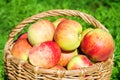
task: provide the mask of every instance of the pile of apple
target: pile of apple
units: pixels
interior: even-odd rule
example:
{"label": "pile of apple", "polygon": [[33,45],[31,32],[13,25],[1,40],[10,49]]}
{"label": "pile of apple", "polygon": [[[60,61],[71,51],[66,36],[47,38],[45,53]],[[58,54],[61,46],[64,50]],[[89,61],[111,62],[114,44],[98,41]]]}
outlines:
{"label": "pile of apple", "polygon": [[89,28],[82,31],[82,25],[78,22],[76,20],[72,20],[64,18],[60,18],[52,22],[48,20],[40,20],[34,23],[28,28],[27,32],[26,32],[19,36],[12,48],[11,52],[13,56],[17,57],[16,58],[24,60],[29,62],[31,65],[36,66],[47,69],[54,69],[69,70],[78,69],[82,67],[88,67],[93,65],[94,63],[107,60],[113,54],[115,46],[114,41],[110,33],[102,29],[94,28]]}

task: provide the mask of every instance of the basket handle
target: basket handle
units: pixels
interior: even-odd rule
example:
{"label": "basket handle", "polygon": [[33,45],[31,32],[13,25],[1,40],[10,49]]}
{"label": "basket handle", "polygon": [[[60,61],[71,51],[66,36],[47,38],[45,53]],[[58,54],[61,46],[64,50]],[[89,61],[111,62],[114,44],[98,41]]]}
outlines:
{"label": "basket handle", "polygon": [[62,15],[69,16],[74,16],[82,18],[85,22],[92,24],[93,26],[97,28],[101,28],[107,31],[109,31],[104,27],[105,26],[100,23],[100,22],[90,15],[83,12],[82,12],[75,10],[68,10],[65,9],[61,10],[51,10],[40,13],[37,14],[27,18],[21,22],[13,29],[12,30],[10,34],[9,33],[9,37],[5,47],[5,51],[9,49],[6,49],[11,46],[14,42],[14,38],[24,27],[30,23],[31,23],[41,18],[53,16],[64,16]]}

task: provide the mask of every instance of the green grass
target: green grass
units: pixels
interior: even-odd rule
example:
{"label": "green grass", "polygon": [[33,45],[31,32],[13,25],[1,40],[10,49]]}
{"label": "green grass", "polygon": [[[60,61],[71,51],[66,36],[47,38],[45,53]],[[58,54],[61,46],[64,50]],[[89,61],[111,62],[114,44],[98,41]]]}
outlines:
{"label": "green grass", "polygon": [[[12,28],[16,27],[14,26],[16,25],[24,19],[32,15],[45,11],[53,9],[72,9],[77,10],[88,13],[89,14],[93,16],[98,20],[104,25],[107,27],[114,39],[116,47],[115,52],[114,65],[113,72],[111,78],[111,80],[119,80],[120,76],[119,77],[120,71],[120,35],[120,9],[119,4],[120,6],[120,1],[118,0],[100,0],[102,1],[96,0],[83,0],[85,1],[79,0],[1,0],[0,3],[0,80],[2,80],[6,79],[4,72],[3,54],[4,46],[7,40],[7,38]],[[56,18],[51,18],[51,20],[54,20]]]}

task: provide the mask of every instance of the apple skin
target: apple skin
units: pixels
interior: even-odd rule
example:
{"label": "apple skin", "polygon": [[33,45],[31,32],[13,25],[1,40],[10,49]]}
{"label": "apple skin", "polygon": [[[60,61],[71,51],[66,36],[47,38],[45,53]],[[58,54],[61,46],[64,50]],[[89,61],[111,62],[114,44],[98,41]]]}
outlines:
{"label": "apple skin", "polygon": [[56,29],[60,22],[65,21],[63,20],[68,20],[65,18],[60,18],[58,19],[53,22],[55,29]]}
{"label": "apple skin", "polygon": [[32,65],[37,66],[43,68],[50,68],[56,65],[58,62],[60,58],[61,54],[61,49],[60,48],[55,42],[51,41],[46,41],[44,42],[39,45],[35,46],[31,49],[30,48],[29,55],[29,61]]}
{"label": "apple skin", "polygon": [[82,28],[81,24],[76,21],[72,20],[65,20],[60,23],[59,24],[56,29],[54,35],[54,39],[56,43],[60,46],[63,51],[70,51],[74,50],[79,47],[81,39],[81,36]]}
{"label": "apple skin", "polygon": [[97,61],[102,61],[106,60],[113,54],[115,46],[114,41],[112,37],[109,32],[104,31],[106,30],[100,29],[95,29],[91,31],[85,35],[81,43],[81,49],[83,52],[84,53],[89,56],[92,60],[96,62]]}
{"label": "apple skin", "polygon": [[74,56],[78,55],[78,50],[77,49],[73,51],[63,51],[61,52],[61,56],[59,61],[58,64],[62,66],[66,67],[68,63]]}
{"label": "apple skin", "polygon": [[83,31],[81,34],[82,35],[81,38],[82,36],[81,41],[82,41],[85,35],[89,32],[95,29],[92,28],[88,28],[84,30]]}
{"label": "apple skin", "polygon": [[19,59],[21,59],[27,61],[28,57],[29,51],[32,47],[28,41],[27,39],[20,39],[18,40],[17,40],[13,46],[11,51],[12,55]]}
{"label": "apple skin", "polygon": [[28,39],[28,35],[26,31],[25,33],[21,34],[18,38],[17,40],[26,39]]}
{"label": "apple skin", "polygon": [[38,45],[45,41],[52,41],[53,39],[54,34],[55,30],[53,23],[48,20],[40,20],[38,21],[29,27],[28,32],[28,38],[29,42],[33,45]]}
{"label": "apple skin", "polygon": [[83,67],[87,67],[92,66],[93,63],[91,62],[87,56],[83,55],[77,55],[73,57],[69,62],[67,66],[67,69],[70,70],[74,70],[79,69]]}
{"label": "apple skin", "polygon": [[63,66],[57,65],[56,65],[53,67],[49,69],[58,70],[66,70]]}

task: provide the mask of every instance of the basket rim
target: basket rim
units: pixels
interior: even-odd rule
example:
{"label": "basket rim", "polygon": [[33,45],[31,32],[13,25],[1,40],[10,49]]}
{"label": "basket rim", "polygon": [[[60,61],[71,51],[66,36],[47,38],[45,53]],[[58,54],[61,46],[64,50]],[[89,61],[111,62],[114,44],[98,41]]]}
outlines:
{"label": "basket rim", "polygon": [[[107,66],[112,67],[113,67],[112,64],[113,66],[113,61],[114,55],[109,58],[109,59],[105,61],[99,62],[96,63],[91,66],[87,67],[83,67],[79,69],[73,70],[57,70],[51,69],[39,68],[41,67],[31,65],[29,62],[19,59],[11,55],[8,55],[7,58],[8,63],[9,61],[19,65],[20,63],[21,66],[25,66],[29,69],[33,69],[36,74],[42,73],[45,74],[51,74],[52,73],[54,75],[58,75],[60,77],[67,75],[76,76],[76,75],[79,76],[83,76],[84,74],[88,74],[92,72],[92,71],[95,72],[93,71],[98,72],[99,72],[99,71],[104,69],[104,67],[109,67]],[[107,65],[110,64],[112,65]]]}

